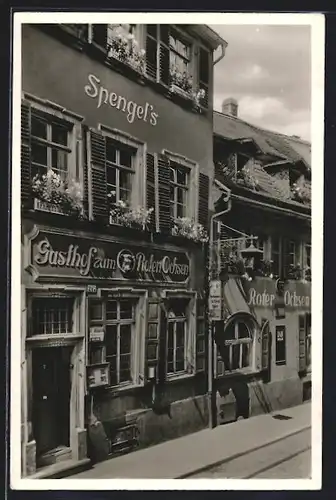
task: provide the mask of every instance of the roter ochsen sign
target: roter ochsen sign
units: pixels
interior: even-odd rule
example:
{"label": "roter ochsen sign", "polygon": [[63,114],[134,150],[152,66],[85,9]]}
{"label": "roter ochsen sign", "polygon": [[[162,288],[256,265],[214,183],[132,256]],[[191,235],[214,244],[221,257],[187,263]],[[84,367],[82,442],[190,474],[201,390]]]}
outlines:
{"label": "roter ochsen sign", "polygon": [[[255,286],[251,286],[248,290],[247,299],[248,305],[256,307],[269,308],[274,307],[277,296],[273,281],[260,280]],[[310,284],[293,281],[286,284],[283,296],[284,303],[286,307],[303,308],[311,308],[311,297]]]}
{"label": "roter ochsen sign", "polygon": [[188,255],[182,252],[180,253],[162,250],[135,247],[131,245],[126,247],[119,243],[108,243],[104,241],[98,242],[86,239],[51,233],[39,233],[37,237],[31,242],[30,265],[34,268],[38,275],[59,276],[76,276],[85,278],[118,279],[137,279],[141,280],[183,282],[188,279],[190,272],[190,264]]}

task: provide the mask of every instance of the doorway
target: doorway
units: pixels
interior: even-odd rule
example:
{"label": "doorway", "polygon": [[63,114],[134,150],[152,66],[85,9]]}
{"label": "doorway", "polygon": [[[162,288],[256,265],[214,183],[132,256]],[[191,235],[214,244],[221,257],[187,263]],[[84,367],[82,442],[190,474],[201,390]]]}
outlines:
{"label": "doorway", "polygon": [[69,448],[70,444],[70,403],[71,381],[71,355],[73,347],[46,347],[34,349],[32,353],[33,410],[33,431],[36,444],[36,454],[37,464],[42,456],[46,453],[59,450],[63,448]]}

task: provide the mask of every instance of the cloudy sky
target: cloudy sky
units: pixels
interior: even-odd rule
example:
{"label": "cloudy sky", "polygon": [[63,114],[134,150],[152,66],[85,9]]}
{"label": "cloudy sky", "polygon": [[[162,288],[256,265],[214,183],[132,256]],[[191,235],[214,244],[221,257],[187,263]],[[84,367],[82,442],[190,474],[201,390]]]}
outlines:
{"label": "cloudy sky", "polygon": [[244,25],[211,25],[228,43],[225,58],[215,66],[215,109],[220,111],[223,99],[230,97],[237,98],[239,105],[239,115],[242,119],[265,128],[290,135],[294,134],[300,136],[304,139],[310,140],[310,32],[310,26]]}

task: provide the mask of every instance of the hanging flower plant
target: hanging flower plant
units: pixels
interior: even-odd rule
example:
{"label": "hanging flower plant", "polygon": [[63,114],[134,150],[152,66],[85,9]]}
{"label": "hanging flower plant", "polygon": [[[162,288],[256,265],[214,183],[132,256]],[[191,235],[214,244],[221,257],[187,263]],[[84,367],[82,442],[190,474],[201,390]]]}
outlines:
{"label": "hanging flower plant", "polygon": [[205,229],[201,224],[197,223],[192,219],[187,217],[179,217],[174,221],[174,225],[172,230],[172,234],[176,236],[181,236],[196,242],[200,242],[205,243],[208,241],[208,237],[207,233]]}
{"label": "hanging flower plant", "polygon": [[81,216],[83,216],[83,194],[81,184],[73,179],[64,180],[50,168],[47,173],[42,175],[38,174],[32,179],[32,190],[34,195],[37,199],[51,206],[49,207],[58,206],[66,213]]}
{"label": "hanging flower plant", "polygon": [[293,280],[300,280],[302,277],[302,270],[300,264],[294,265],[295,264],[290,264],[288,267],[287,274],[287,278]]}
{"label": "hanging flower plant", "polygon": [[186,72],[187,71],[182,72],[174,65],[173,64],[170,68],[170,79],[171,85],[175,85],[187,93],[191,95],[192,90],[193,82],[192,76]]}
{"label": "hanging flower plant", "polygon": [[[113,224],[117,224],[121,225],[125,227],[130,227],[145,230],[150,222],[151,216],[154,209],[152,208],[146,209],[140,206],[136,208],[132,209],[129,207],[128,203],[122,200],[113,203],[110,211],[110,222]],[[108,194],[109,199],[116,194],[112,192]]]}
{"label": "hanging flower plant", "polygon": [[311,201],[311,187],[310,182],[306,180],[303,176],[301,176],[296,183],[293,184],[291,191],[292,197],[293,199],[302,203],[310,205]]}
{"label": "hanging flower plant", "polygon": [[117,25],[112,29],[110,41],[107,54],[108,58],[114,58],[119,60],[124,63],[126,63],[140,73],[144,73],[145,67],[145,49],[139,49],[139,45],[133,34],[127,32],[128,28],[123,25]]}
{"label": "hanging flower plant", "polygon": [[273,261],[264,259],[265,260],[261,260],[257,270],[257,273],[259,276],[272,278],[274,277],[273,270]]}
{"label": "hanging flower plant", "polygon": [[256,190],[258,187],[258,181],[253,174],[253,172],[250,167],[246,166],[245,166],[237,172],[237,176],[236,177],[237,183],[241,184],[250,189]]}

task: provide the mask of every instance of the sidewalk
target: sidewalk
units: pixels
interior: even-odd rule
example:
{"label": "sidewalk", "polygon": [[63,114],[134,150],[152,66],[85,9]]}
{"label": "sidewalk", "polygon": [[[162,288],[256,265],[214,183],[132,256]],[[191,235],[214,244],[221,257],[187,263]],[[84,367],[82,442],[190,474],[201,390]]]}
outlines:
{"label": "sidewalk", "polygon": [[[90,470],[69,477],[69,479],[91,479],[126,478],[149,479],[175,479],[185,477],[194,472],[203,470],[218,463],[232,459],[249,451],[260,448],[311,426],[311,403],[306,403],[296,407],[239,421],[212,429],[208,429],[144,449],[97,464]],[[272,417],[279,414],[292,418],[279,420]]]}

